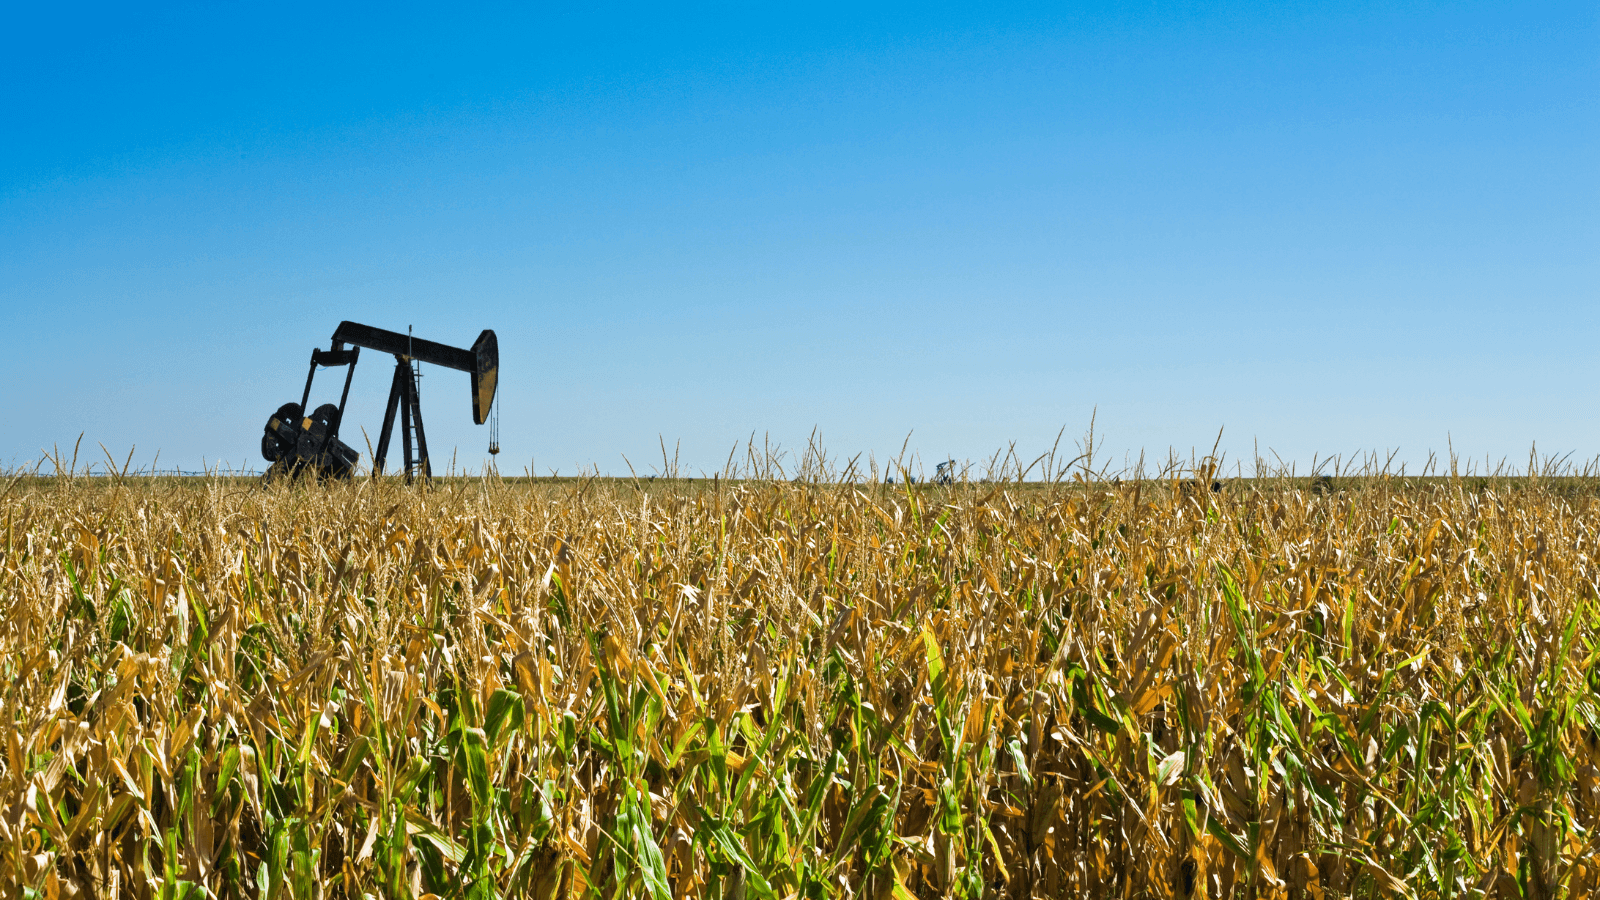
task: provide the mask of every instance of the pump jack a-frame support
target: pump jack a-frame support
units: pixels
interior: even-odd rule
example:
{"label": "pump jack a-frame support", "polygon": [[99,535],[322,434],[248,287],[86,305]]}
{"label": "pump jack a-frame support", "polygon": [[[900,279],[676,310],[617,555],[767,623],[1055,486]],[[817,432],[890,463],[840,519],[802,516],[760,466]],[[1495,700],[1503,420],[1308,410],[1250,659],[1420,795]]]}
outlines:
{"label": "pump jack a-frame support", "polygon": [[[403,454],[403,470],[409,478],[415,465],[419,462],[423,478],[431,478],[431,470],[414,369],[409,361],[402,358],[397,361],[382,428],[373,463],[374,475],[382,473],[398,407],[399,411]],[[413,455],[413,431],[415,435],[416,456]]]}

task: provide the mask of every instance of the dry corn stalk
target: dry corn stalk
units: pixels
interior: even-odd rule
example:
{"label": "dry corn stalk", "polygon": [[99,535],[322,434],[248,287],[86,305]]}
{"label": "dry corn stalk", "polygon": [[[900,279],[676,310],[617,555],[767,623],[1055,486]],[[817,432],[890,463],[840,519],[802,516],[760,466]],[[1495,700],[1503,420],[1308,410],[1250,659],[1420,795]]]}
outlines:
{"label": "dry corn stalk", "polygon": [[1597,698],[1596,490],[1589,482],[1367,482],[1338,494],[1280,481],[1213,494],[1170,483],[865,488],[854,485],[518,485],[488,479],[417,491],[381,481],[320,487],[57,479],[19,482],[0,501],[5,533],[0,568],[0,716],[0,889],[5,896],[100,897],[616,896],[683,897],[1580,897],[1596,890],[1600,782]]}

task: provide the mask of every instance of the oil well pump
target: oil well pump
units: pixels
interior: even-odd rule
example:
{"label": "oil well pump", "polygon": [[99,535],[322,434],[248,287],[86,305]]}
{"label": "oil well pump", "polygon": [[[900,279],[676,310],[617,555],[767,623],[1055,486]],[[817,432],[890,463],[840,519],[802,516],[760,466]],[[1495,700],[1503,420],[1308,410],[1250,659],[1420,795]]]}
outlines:
{"label": "oil well pump", "polygon": [[[313,472],[322,477],[349,478],[360,454],[338,438],[356,362],[362,348],[393,355],[395,366],[387,407],[372,465],[373,475],[381,474],[398,412],[403,453],[403,471],[408,481],[418,474],[430,479],[431,470],[418,392],[416,363],[426,363],[469,373],[473,420],[480,425],[491,420],[497,385],[498,365],[497,335],[491,330],[483,330],[470,349],[462,349],[344,320],[333,333],[329,350],[313,349],[302,401],[282,405],[267,422],[261,445],[263,457],[272,464],[267,477]],[[348,367],[339,404],[323,404],[308,414],[304,411],[318,367]],[[498,453],[498,428],[491,424],[490,454]]]}

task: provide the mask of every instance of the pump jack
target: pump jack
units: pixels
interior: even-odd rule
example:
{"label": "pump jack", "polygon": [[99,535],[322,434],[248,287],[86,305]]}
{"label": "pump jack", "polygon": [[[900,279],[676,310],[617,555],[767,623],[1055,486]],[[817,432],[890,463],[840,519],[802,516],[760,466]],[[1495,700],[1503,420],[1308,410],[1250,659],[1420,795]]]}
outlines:
{"label": "pump jack", "polygon": [[[394,355],[396,362],[386,412],[372,466],[374,476],[382,473],[397,412],[399,413],[404,473],[408,482],[417,474],[431,479],[431,466],[420,408],[414,363],[424,362],[470,373],[474,423],[482,425],[489,419],[496,393],[498,366],[497,337],[492,330],[483,330],[469,351],[349,321],[343,321],[334,332],[329,350],[314,349],[301,402],[282,405],[267,423],[262,440],[262,456],[272,464],[267,477],[314,472],[320,477],[350,478],[360,454],[338,438],[355,366],[362,348]],[[303,414],[318,367],[348,366],[339,404],[324,404],[308,415]]]}

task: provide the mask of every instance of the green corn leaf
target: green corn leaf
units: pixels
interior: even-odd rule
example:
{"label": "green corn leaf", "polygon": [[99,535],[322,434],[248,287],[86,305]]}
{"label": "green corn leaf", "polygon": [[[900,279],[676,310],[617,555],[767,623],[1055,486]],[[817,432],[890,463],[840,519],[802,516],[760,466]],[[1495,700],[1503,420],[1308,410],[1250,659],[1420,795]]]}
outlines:
{"label": "green corn leaf", "polygon": [[405,813],[405,821],[404,828],[405,834],[430,846],[449,862],[459,865],[467,856],[467,849],[443,832],[438,827],[408,808]]}
{"label": "green corn leaf", "polygon": [[338,775],[339,780],[347,784],[351,783],[357,770],[369,754],[371,747],[370,741],[364,734],[354,740],[346,751],[345,758]]}
{"label": "green corn leaf", "polygon": [[1122,730],[1122,724],[1118,719],[1107,715],[1099,710],[1094,702],[1092,688],[1087,685],[1087,679],[1081,679],[1073,683],[1074,701],[1078,711],[1096,728],[1110,735],[1117,735]]}
{"label": "green corn leaf", "polygon": [[1207,819],[1207,830],[1241,861],[1251,862],[1252,858],[1244,843],[1237,837],[1228,831],[1221,821],[1217,817],[1213,816]]}
{"label": "green corn leaf", "polygon": [[211,814],[216,817],[222,802],[227,798],[227,788],[237,774],[240,764],[240,751],[238,745],[231,746],[224,752],[216,781],[217,789],[212,799]]}
{"label": "green corn leaf", "polygon": [[523,714],[522,697],[516,692],[507,688],[500,688],[490,697],[485,715],[484,730],[490,746],[499,746],[502,729],[509,723],[513,730],[521,725]]}
{"label": "green corn leaf", "polygon": [[1031,776],[1020,738],[1014,738],[1006,743],[1005,747],[1012,760],[1018,775],[1022,778],[1025,788],[1031,790],[1033,786],[1033,780]]}
{"label": "green corn leaf", "polygon": [[937,639],[929,627],[925,625],[922,632],[922,637],[925,648],[930,682],[940,683],[945,671],[942,652]]}
{"label": "green corn leaf", "polygon": [[295,759],[296,763],[301,766],[305,766],[310,760],[319,730],[322,717],[322,710],[313,707],[308,711],[303,735]]}
{"label": "green corn leaf", "polygon": [[466,778],[475,808],[486,808],[489,802],[491,788],[486,746],[486,736],[483,729],[470,728],[463,729],[460,749],[466,772]]}
{"label": "green corn leaf", "polygon": [[[960,801],[954,782],[948,776],[940,784],[938,795],[939,827],[942,832],[948,835],[962,834],[963,824]],[[874,808],[873,813],[881,812]],[[887,800],[880,796],[878,800]]]}
{"label": "green corn leaf", "polygon": [[629,824],[631,844],[635,849],[642,877],[654,900],[671,900],[671,890],[667,877],[664,857],[652,833],[648,813],[636,800],[625,804],[625,810],[630,811]]}
{"label": "green corn leaf", "polygon": [[665,767],[669,769],[676,767],[681,760],[695,738],[699,736],[704,727],[702,722],[696,721],[684,730],[683,734],[679,736],[665,758]]}
{"label": "green corn leaf", "polygon": [[1183,791],[1182,807],[1184,818],[1192,836],[1198,838],[1202,832],[1196,800],[1194,792],[1189,791]]}
{"label": "green corn leaf", "polygon": [[747,854],[726,822],[712,815],[704,809],[700,809],[701,822],[697,830],[710,836],[711,842],[719,851],[745,870],[747,878],[746,887],[758,897],[768,900],[776,900],[776,893],[768,882],[758,871],[754,862]]}

